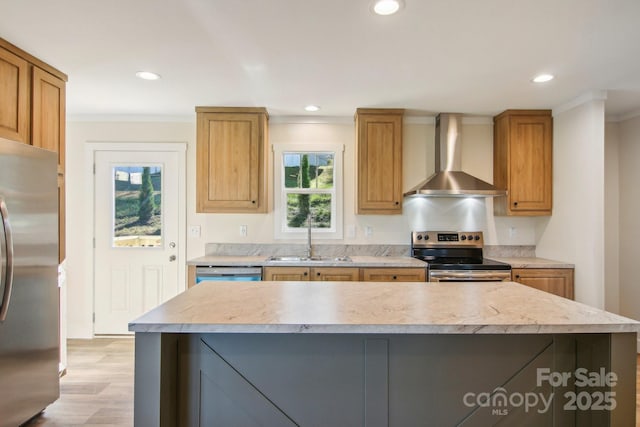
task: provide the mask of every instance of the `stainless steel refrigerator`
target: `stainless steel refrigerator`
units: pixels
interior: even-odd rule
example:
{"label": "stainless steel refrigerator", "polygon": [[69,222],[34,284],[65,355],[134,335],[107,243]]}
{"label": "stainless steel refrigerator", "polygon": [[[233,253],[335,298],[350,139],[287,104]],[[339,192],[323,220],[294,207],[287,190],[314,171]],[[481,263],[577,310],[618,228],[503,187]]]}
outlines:
{"label": "stainless steel refrigerator", "polygon": [[59,359],[59,295],[57,283],[58,246],[57,155],[52,152],[0,138],[0,371],[0,427],[16,426],[35,416],[59,397],[58,363]]}

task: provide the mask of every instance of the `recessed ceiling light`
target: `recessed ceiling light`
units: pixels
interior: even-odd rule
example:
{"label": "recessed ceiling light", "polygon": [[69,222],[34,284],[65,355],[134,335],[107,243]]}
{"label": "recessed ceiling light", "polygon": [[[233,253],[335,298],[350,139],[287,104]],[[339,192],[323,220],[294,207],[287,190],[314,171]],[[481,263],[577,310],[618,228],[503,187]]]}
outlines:
{"label": "recessed ceiling light", "polygon": [[320,107],[315,105],[308,105],[304,107],[305,110],[309,112],[316,112],[320,110]]}
{"label": "recessed ceiling light", "polygon": [[393,14],[399,11],[402,5],[401,0],[376,0],[373,5],[373,10],[376,14],[385,16]]}
{"label": "recessed ceiling light", "polygon": [[147,71],[139,71],[135,73],[137,77],[146,80],[157,80],[161,78],[159,74]]}
{"label": "recessed ceiling light", "polygon": [[547,82],[555,78],[554,77],[554,76],[550,74],[541,74],[536,76],[531,80],[535,83],[542,83]]}

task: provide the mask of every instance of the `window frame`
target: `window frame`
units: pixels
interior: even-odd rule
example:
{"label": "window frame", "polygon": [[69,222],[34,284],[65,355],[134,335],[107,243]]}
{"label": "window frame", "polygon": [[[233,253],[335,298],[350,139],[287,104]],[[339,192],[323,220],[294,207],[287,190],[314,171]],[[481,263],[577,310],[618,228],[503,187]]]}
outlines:
{"label": "window frame", "polygon": [[[343,144],[327,143],[314,143],[302,144],[283,143],[272,145],[274,156],[274,239],[296,239],[301,240],[307,238],[307,228],[292,228],[287,226],[287,195],[292,193],[301,194],[332,194],[331,215],[333,226],[329,228],[317,228],[312,226],[312,234],[321,239],[343,239],[343,205],[343,160],[345,148]],[[284,153],[316,154],[333,154],[334,185],[333,190],[297,189],[288,189],[284,187],[285,183]]]}

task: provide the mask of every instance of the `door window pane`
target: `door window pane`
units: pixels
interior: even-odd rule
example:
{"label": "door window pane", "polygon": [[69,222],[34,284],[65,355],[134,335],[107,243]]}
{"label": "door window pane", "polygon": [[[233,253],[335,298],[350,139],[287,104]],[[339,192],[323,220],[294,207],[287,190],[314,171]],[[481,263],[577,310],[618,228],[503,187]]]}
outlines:
{"label": "door window pane", "polygon": [[162,243],[162,197],[161,193],[162,177],[162,166],[158,165],[150,166],[113,166],[114,188],[114,214],[113,247],[160,247]]}

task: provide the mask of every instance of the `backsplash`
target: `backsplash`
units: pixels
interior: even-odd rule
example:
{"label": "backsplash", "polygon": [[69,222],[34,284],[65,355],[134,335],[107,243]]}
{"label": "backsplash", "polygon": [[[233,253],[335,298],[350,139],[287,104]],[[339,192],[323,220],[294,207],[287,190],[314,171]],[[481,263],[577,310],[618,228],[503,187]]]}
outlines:
{"label": "backsplash", "polygon": [[483,251],[483,255],[488,258],[495,257],[505,258],[536,257],[536,252],[535,254],[536,247],[532,245],[485,245]]}
{"label": "backsplash", "polygon": [[[208,243],[205,247],[205,254],[209,256],[247,256],[296,255],[301,256],[306,254],[306,245],[302,244],[249,244],[227,243]],[[327,244],[313,245],[313,255],[322,256],[410,256],[410,245],[387,245],[381,244],[361,245]],[[484,255],[488,257],[535,257],[535,246],[486,245],[484,249]]]}
{"label": "backsplash", "polygon": [[[291,255],[297,255],[301,256],[306,254],[306,245],[302,244],[244,244],[222,243],[210,243],[205,245],[205,254],[210,256],[217,255],[250,256]],[[322,256],[409,256],[409,245],[355,245],[333,244],[319,244],[313,246],[313,255]]]}

